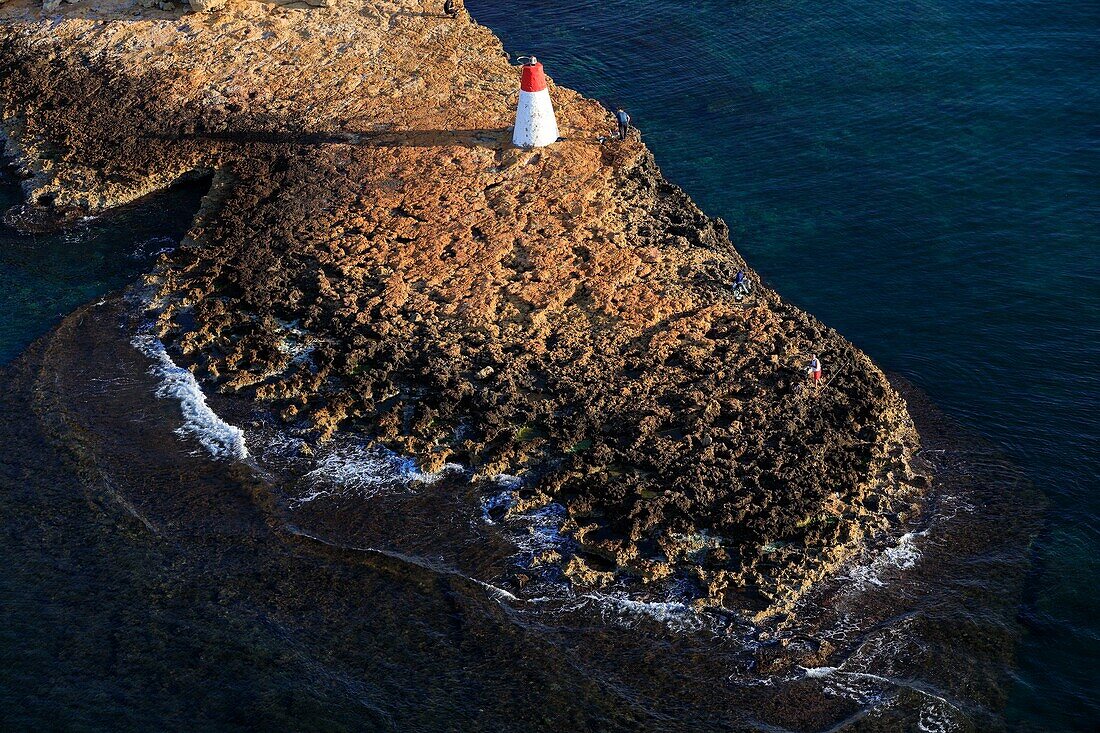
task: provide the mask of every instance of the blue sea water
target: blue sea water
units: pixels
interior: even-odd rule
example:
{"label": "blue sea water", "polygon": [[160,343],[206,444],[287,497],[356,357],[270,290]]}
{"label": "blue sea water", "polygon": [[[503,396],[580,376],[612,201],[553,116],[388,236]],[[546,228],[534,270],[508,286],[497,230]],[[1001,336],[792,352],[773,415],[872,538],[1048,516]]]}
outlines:
{"label": "blue sea water", "polygon": [[[179,186],[170,194],[156,195],[113,214],[105,220],[91,220],[60,234],[38,235],[19,234],[0,224],[0,365],[11,361],[34,340],[79,306],[131,282],[141,273],[148,270],[162,249],[174,245],[186,231],[202,194],[202,186],[191,183]],[[0,179],[0,214],[22,201],[21,193],[14,182]]]}
{"label": "blue sea water", "polygon": [[[779,292],[838,329],[888,369],[911,379],[952,415],[984,435],[1022,465],[1049,499],[1048,524],[1033,548],[1035,566],[1019,610],[1025,633],[1008,702],[1009,722],[1025,730],[1093,730],[1100,717],[1096,659],[1100,659],[1100,490],[1100,349],[1100,154],[1100,10],[1095,3],[947,0],[886,3],[850,0],[824,5],[795,0],[763,3],[547,0],[521,5],[484,0],[467,0],[470,12],[499,35],[513,54],[537,53],[555,80],[630,111],[668,178],[684,187],[708,213],[727,219],[739,249]],[[161,235],[177,239],[197,204],[197,191],[129,210],[65,235],[31,238],[0,231],[0,364],[9,361],[74,307],[129,282],[149,266]],[[16,190],[0,188],[0,209],[17,202]]]}
{"label": "blue sea water", "polygon": [[472,16],[495,31],[512,54],[537,54],[555,81],[629,110],[668,178],[685,188],[707,213],[726,219],[740,251],[783,295],[838,329],[885,367],[914,381],[950,414],[986,436],[1022,465],[1050,500],[1048,525],[1033,551],[1036,564],[1020,614],[1027,630],[1008,707],[1009,721],[1043,730],[1096,730],[1100,716],[1100,357],[1100,4],[1062,0],[917,0],[901,2],[779,0],[738,2],[714,0],[544,0],[519,6],[487,0],[468,0]]}

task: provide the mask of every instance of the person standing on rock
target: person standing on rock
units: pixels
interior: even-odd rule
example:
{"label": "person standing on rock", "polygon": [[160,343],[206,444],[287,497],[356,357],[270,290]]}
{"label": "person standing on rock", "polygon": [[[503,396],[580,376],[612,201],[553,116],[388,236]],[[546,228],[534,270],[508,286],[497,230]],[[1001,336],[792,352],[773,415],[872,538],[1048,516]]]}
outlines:
{"label": "person standing on rock", "polygon": [[631,117],[622,109],[620,108],[615,112],[618,123],[618,135],[620,140],[626,140],[626,139],[630,125]]}
{"label": "person standing on rock", "polygon": [[820,383],[822,376],[822,367],[821,362],[816,354],[814,354],[810,362],[808,373],[811,377],[815,385]]}
{"label": "person standing on rock", "polygon": [[443,7],[445,15],[452,18],[456,18],[462,9],[462,0],[444,0],[444,5]]}
{"label": "person standing on rock", "polygon": [[741,301],[743,298],[751,293],[751,282],[746,277],[744,270],[739,270],[736,274],[733,286],[732,291],[737,301]]}

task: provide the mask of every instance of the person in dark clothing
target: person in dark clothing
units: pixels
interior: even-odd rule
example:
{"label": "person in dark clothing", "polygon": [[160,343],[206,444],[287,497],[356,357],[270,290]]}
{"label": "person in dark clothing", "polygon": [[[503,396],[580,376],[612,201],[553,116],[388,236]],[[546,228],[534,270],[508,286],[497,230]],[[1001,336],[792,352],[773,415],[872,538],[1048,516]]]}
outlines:
{"label": "person in dark clothing", "polygon": [[446,16],[453,18],[457,17],[460,7],[461,0],[444,0],[444,4],[443,8]]}
{"label": "person in dark clothing", "polygon": [[630,126],[630,116],[621,108],[615,112],[618,123],[618,134],[620,140],[625,140]]}

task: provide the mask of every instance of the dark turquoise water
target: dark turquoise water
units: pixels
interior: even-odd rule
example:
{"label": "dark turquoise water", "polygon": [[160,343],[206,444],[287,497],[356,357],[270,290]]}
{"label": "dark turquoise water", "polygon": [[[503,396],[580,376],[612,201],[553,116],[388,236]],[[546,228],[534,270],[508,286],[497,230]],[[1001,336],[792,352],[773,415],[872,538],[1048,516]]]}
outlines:
{"label": "dark turquoise water", "polygon": [[[786,3],[544,1],[527,5],[468,0],[470,12],[500,35],[513,53],[538,53],[557,81],[630,110],[668,177],[680,184],[710,213],[728,220],[740,251],[785,295],[839,329],[888,369],[909,377],[954,416],[985,435],[1022,465],[1050,500],[1047,527],[1034,548],[1035,565],[1019,613],[1026,630],[1007,710],[1011,722],[1027,730],[1092,730],[1100,716],[1100,699],[1094,677],[1100,653],[1100,616],[1095,589],[1100,581],[1099,378],[1100,292],[1098,36],[1100,13],[1095,4],[1038,2]],[[198,201],[199,188],[144,203],[71,233],[35,239],[0,230],[0,363],[9,361],[72,309],[130,281],[149,266],[158,247],[179,237]],[[134,625],[106,615],[101,633],[135,646],[141,670],[119,673],[116,649],[103,664],[130,686],[135,700],[180,698],[173,688],[157,689],[156,647],[140,647]],[[87,674],[56,686],[53,662],[43,657],[41,679],[83,701]],[[158,595],[125,577],[118,583],[135,605]],[[194,690],[207,686],[209,666],[198,656],[173,663],[195,666]],[[375,677],[410,672],[407,650]],[[16,587],[37,588],[51,609],[60,597],[33,578]],[[228,661],[243,678],[252,662],[244,652]],[[17,202],[16,189],[0,186],[0,209]],[[301,677],[287,672],[286,690],[303,688]],[[496,661],[471,676],[473,685],[499,666]],[[69,618],[101,619],[83,607]],[[407,685],[386,700],[409,695]],[[396,632],[362,637],[396,639]],[[397,593],[384,583],[374,593]],[[202,627],[220,628],[213,616]]]}
{"label": "dark turquoise water", "polygon": [[942,0],[889,3],[867,1],[679,2],[546,0],[523,4],[468,0],[473,17],[496,31],[512,54],[537,54],[556,81],[629,110],[669,179],[683,186],[708,213],[727,219],[741,253],[783,294],[841,331],[888,369],[909,377],[950,413],[981,432],[1023,464],[1050,499],[1049,525],[1035,550],[1037,563],[1021,613],[1027,631],[1009,704],[1010,720],[1047,729],[1094,729],[1100,719],[1100,609],[1097,602],[1100,583],[1100,206],[1100,4],[1059,0]]}
{"label": "dark turquoise water", "polygon": [[[21,235],[0,224],[0,365],[9,362],[33,341],[80,305],[131,282],[141,273],[150,269],[160,250],[174,245],[187,230],[205,187],[192,183],[179,186],[171,193],[154,196],[118,211],[102,221],[91,220],[69,232],[41,236]],[[21,202],[20,189],[9,179],[0,178],[0,213]]]}

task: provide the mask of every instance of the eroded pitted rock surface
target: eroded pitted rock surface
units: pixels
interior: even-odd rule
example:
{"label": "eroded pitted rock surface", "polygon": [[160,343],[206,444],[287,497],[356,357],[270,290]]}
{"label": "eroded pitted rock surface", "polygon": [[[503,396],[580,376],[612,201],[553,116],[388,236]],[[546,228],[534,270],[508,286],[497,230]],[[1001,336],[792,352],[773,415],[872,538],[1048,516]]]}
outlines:
{"label": "eroded pitted rock surface", "polygon": [[[722,222],[707,217],[662,176],[640,140],[601,142],[613,120],[598,104],[560,87],[551,87],[564,141],[534,152],[509,146],[519,76],[490,32],[465,18],[448,19],[434,3],[370,2],[307,10],[237,1],[214,15],[150,10],[125,2],[86,2],[64,8],[47,24],[29,0],[11,0],[0,12],[0,107],[31,205],[12,218],[33,223],[41,211],[86,213],[123,203],[190,173],[213,172],[213,185],[186,245],[163,261],[156,277],[159,333],[177,357],[211,387],[252,397],[318,441],[353,423],[430,468],[456,460],[486,477],[505,472],[526,478],[516,510],[558,500],[569,508],[567,528],[585,549],[566,568],[575,580],[597,584],[628,573],[656,580],[675,572],[696,578],[705,599],[755,609],[786,604],[859,548],[917,510],[914,500],[927,483],[908,464],[917,439],[903,402],[868,358],[833,331],[764,288],[737,303],[724,285],[742,263]],[[812,388],[802,371],[811,353],[821,354],[829,368],[827,386]]]}

